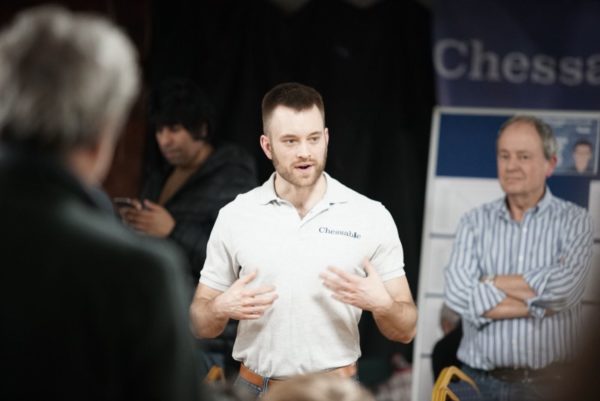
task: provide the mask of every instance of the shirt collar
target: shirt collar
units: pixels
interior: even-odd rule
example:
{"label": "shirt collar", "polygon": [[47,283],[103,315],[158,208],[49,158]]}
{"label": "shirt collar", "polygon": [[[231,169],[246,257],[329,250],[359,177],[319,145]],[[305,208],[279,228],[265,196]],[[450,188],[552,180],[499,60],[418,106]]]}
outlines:
{"label": "shirt collar", "polygon": [[[546,186],[544,194],[540,201],[532,208],[525,212],[529,214],[537,215],[542,213],[549,208],[552,202],[553,196],[548,186]],[[506,195],[498,203],[498,212],[500,216],[508,220],[511,220],[510,209],[509,211]]]}
{"label": "shirt collar", "polygon": [[278,201],[280,199],[277,195],[274,188],[275,172],[273,172],[267,181],[265,181],[259,189],[258,200],[260,204],[268,204],[274,201]]}
{"label": "shirt collar", "polygon": [[[347,202],[349,199],[349,190],[338,181],[325,172],[323,172],[326,180],[327,186],[326,192],[322,200],[330,204]],[[260,187],[259,192],[258,200],[260,204],[268,204],[272,202],[281,202],[284,200],[276,194],[274,186],[275,176],[276,172],[273,172],[267,181]]]}

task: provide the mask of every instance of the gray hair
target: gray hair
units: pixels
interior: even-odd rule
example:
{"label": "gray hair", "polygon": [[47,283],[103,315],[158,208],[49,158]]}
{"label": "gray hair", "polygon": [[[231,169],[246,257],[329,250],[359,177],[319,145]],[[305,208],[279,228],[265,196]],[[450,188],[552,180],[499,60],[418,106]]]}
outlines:
{"label": "gray hair", "polygon": [[544,157],[548,160],[557,155],[557,142],[550,126],[539,118],[529,115],[516,115],[503,123],[498,132],[498,138],[500,137],[506,128],[515,123],[525,123],[530,124],[534,127],[542,142]]}
{"label": "gray hair", "polygon": [[115,135],[120,131],[133,100],[139,91],[139,71],[136,52],[132,44],[123,32],[103,17],[80,13],[73,13],[56,6],[41,6],[21,12],[8,27],[0,33],[0,138],[4,141],[15,143],[26,143],[29,147],[49,149],[60,152],[96,143],[103,132],[108,131]]}

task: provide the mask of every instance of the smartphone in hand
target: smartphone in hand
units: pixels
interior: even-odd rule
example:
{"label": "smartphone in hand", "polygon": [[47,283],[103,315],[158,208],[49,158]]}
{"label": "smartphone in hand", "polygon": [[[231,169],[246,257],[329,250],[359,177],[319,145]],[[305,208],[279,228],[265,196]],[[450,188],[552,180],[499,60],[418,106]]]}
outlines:
{"label": "smartphone in hand", "polygon": [[116,206],[118,209],[127,208],[142,209],[142,205],[140,201],[136,199],[132,198],[124,197],[115,197],[117,198],[113,198],[113,202]]}

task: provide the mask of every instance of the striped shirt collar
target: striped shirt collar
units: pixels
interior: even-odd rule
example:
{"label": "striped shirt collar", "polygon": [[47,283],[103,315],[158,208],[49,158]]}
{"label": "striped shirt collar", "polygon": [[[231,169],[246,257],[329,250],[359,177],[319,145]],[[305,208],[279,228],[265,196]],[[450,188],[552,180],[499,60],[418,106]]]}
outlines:
{"label": "striped shirt collar", "polygon": [[[330,204],[341,203],[348,202],[352,193],[338,181],[333,178],[327,173],[323,172],[326,180],[327,188],[322,200]],[[274,171],[267,181],[260,187],[259,187],[258,202],[265,205],[274,202],[282,203],[284,200],[279,197],[275,191],[274,183],[276,174]]]}
{"label": "striped shirt collar", "polygon": [[[541,215],[547,210],[551,207],[552,201],[554,198],[548,186],[546,186],[544,194],[541,200],[532,208],[526,211],[525,214],[537,215]],[[512,220],[512,219],[508,205],[507,197],[505,196],[496,203],[497,210],[500,217],[508,220]]]}

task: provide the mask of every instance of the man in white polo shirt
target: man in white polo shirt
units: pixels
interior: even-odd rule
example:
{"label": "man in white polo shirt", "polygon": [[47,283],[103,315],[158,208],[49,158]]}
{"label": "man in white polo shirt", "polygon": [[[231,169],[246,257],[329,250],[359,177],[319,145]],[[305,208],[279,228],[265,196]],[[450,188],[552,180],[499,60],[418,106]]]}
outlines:
{"label": "man in white polo shirt", "polygon": [[263,129],[260,144],[267,157],[273,161],[275,172],[262,186],[240,196],[221,209],[208,243],[206,260],[191,309],[192,322],[197,336],[210,338],[220,334],[230,318],[240,320],[233,356],[242,363],[236,386],[243,386],[257,396],[279,380],[298,374],[325,371],[347,376],[356,375],[356,361],[360,355],[358,324],[362,310],[371,311],[380,331],[392,341],[410,342],[415,334],[417,313],[403,268],[403,251],[393,219],[382,205],[346,187],[324,172],[329,135],[324,123],[324,107],[320,94],[312,88],[296,83],[285,83],[275,87],[265,95],[262,105]]}

